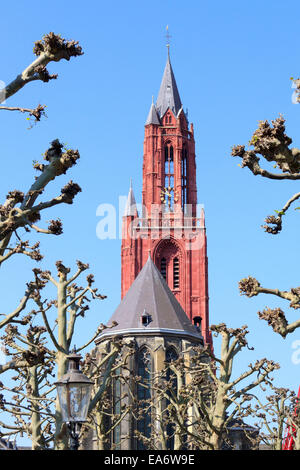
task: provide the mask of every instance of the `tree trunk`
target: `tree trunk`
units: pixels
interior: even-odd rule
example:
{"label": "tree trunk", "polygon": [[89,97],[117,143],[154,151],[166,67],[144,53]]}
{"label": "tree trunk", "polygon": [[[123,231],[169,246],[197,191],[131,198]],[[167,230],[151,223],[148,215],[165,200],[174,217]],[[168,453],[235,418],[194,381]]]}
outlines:
{"label": "tree trunk", "polygon": [[211,419],[211,436],[209,442],[214,450],[221,450],[223,441],[222,437],[224,425],[226,414],[226,407],[225,402],[226,392],[221,388],[218,392],[216,399],[216,403],[215,403],[213,415]]}
{"label": "tree trunk", "polygon": [[[43,445],[41,433],[41,419],[39,409],[39,404],[37,400],[32,400],[31,403],[32,412],[31,421],[32,448],[32,450],[39,450],[43,449]],[[29,368],[29,378],[28,383],[31,391],[30,394],[32,398],[39,398],[39,392],[37,374],[37,366],[32,366],[34,367]]]}

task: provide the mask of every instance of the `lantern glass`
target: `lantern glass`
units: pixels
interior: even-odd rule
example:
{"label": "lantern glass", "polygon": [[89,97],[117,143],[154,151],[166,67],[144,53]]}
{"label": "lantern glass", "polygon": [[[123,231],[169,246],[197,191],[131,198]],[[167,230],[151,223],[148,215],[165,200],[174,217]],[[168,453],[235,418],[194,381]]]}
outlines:
{"label": "lantern glass", "polygon": [[90,400],[92,385],[89,383],[78,383],[63,383],[57,384],[57,390],[62,414],[62,418],[63,422],[82,422],[86,421]]}

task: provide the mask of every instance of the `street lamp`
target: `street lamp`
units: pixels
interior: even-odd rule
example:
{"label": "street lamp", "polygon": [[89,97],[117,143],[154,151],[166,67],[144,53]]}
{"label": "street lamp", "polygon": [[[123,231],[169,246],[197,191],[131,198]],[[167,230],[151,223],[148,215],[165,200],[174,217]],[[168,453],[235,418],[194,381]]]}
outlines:
{"label": "street lamp", "polygon": [[82,423],[86,421],[93,382],[81,372],[79,362],[82,357],[74,352],[67,356],[68,362],[68,372],[55,383],[57,390],[62,415],[62,419],[68,426],[70,437],[70,450],[78,450],[79,444],[79,434]]}

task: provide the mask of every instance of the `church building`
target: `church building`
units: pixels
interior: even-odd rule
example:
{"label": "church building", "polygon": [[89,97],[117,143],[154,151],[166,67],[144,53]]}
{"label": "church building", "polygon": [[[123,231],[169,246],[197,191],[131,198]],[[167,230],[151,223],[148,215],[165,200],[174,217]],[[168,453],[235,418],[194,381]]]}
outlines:
{"label": "church building", "polygon": [[[95,342],[98,357],[108,352],[112,337],[120,337],[134,344],[135,353],[129,358],[128,369],[131,375],[148,379],[152,374],[164,369],[165,364],[177,358],[192,345],[203,346],[211,343],[209,328],[207,247],[204,212],[203,207],[199,214],[197,208],[196,164],[194,130],[183,108],[171,63],[168,48],[168,55],[156,103],[152,102],[145,126],[143,169],[142,211],[138,212],[132,184],[130,186],[127,203],[123,219],[121,251],[121,302],[107,324],[116,324],[111,328],[105,329]],[[125,450],[144,449],[144,443],[135,437],[137,431],[142,432],[145,438],[149,437],[153,415],[141,414],[139,420],[128,416],[112,431],[108,448]],[[151,387],[136,390],[137,397],[144,399],[151,397]],[[168,449],[175,448],[171,436],[168,443]],[[112,395],[112,407],[115,400]]]}
{"label": "church building", "polygon": [[166,281],[173,294],[180,304],[191,322],[201,327],[202,334],[206,342],[210,342],[209,327],[207,249],[204,210],[197,214],[197,192],[194,129],[189,123],[183,108],[168,53],[167,60],[156,104],[152,103],[145,125],[143,168],[142,215],[137,213],[135,199],[132,187],[130,187],[127,204],[123,220],[123,231],[121,251],[121,299],[125,296],[136,277],[146,263],[149,252],[154,263]]}

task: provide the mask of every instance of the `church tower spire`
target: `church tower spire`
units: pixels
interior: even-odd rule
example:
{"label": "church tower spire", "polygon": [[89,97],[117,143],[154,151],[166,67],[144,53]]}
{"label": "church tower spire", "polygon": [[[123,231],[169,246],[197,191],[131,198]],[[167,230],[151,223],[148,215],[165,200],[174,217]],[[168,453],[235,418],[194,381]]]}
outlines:
{"label": "church tower spire", "polygon": [[138,217],[137,213],[127,212],[123,218],[122,265],[121,295],[123,299],[132,283],[147,261],[150,252],[153,261],[188,317],[201,331],[206,343],[210,343],[208,308],[208,284],[206,231],[204,223],[204,212],[197,214],[197,198],[195,148],[193,124],[189,124],[183,109],[168,50],[167,59],[156,103],[152,102],[145,125],[143,168],[142,211]]}
{"label": "church tower spire", "polygon": [[169,53],[168,52],[167,62],[165,67],[163,76],[157,100],[156,104],[156,108],[158,112],[160,118],[162,118],[167,110],[170,109],[176,117],[179,111],[182,107],[181,101],[176,82],[172,67],[171,65]]}

